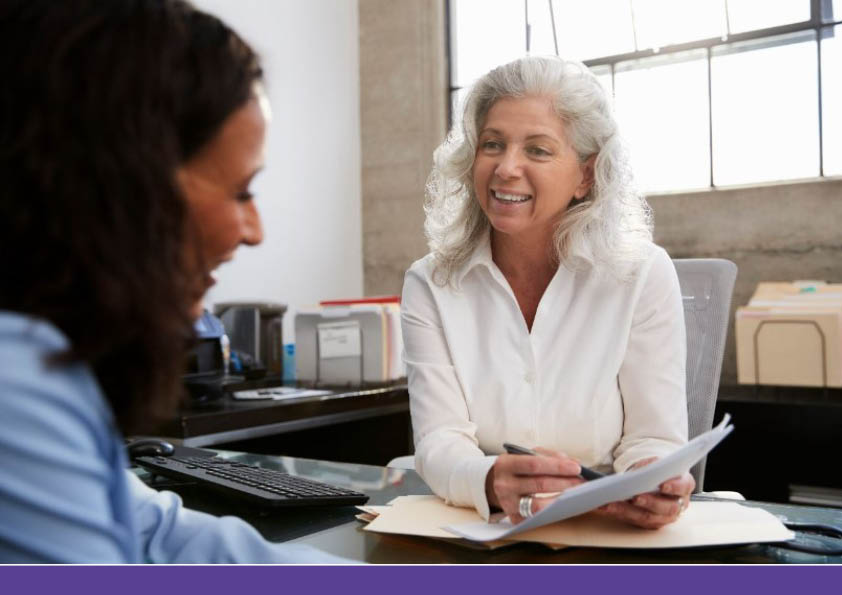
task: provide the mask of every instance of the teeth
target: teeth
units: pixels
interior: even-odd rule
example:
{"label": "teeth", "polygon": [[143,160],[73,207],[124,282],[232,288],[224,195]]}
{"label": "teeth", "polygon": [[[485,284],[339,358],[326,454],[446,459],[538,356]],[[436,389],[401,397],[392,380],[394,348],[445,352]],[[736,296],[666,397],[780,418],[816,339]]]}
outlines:
{"label": "teeth", "polygon": [[495,197],[499,200],[509,202],[523,202],[529,200],[530,195],[521,195],[509,194],[494,192]]}

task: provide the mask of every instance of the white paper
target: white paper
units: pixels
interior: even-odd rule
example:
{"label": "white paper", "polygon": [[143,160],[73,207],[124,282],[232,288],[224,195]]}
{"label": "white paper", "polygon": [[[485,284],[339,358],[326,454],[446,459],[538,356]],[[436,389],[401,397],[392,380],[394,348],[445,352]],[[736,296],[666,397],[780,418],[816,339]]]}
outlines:
{"label": "white paper", "polygon": [[482,522],[450,525],[444,528],[456,535],[477,541],[486,541],[507,538],[527,530],[579,515],[609,503],[628,499],[639,494],[656,490],[661,483],[686,472],[720,442],[734,428],[729,424],[730,418],[727,414],[717,427],[696,437],[678,450],[648,465],[623,473],[608,475],[602,478],[583,483],[562,493],[548,506],[534,516],[514,526],[507,518],[495,524]]}
{"label": "white paper", "polygon": [[317,324],[319,354],[320,359],[328,359],[346,357],[358,357],[362,354],[360,324],[356,319],[342,322],[323,323]]}

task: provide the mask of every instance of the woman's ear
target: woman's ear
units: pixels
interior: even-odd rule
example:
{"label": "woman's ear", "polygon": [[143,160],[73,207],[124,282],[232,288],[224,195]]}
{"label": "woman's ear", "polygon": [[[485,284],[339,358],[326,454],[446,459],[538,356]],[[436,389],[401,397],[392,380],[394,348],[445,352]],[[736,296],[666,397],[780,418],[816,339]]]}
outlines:
{"label": "woman's ear", "polygon": [[576,199],[581,199],[587,196],[593,186],[594,180],[594,167],[597,154],[593,154],[580,164],[582,175],[582,181],[576,189],[574,195]]}

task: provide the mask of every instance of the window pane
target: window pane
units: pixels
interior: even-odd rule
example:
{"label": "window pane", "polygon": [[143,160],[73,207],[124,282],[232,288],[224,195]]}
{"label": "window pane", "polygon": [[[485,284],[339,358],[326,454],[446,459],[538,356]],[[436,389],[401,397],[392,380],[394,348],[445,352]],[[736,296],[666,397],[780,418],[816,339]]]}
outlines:
{"label": "window pane", "polygon": [[546,0],[528,0],[528,20],[530,27],[530,46],[529,50],[531,55],[555,55],[556,51],[553,37],[552,22],[552,17],[550,13],[550,3]]}
{"label": "window pane", "polygon": [[834,36],[822,38],[822,105],[823,113],[822,118],[824,175],[842,175],[842,76],[838,73],[842,72],[842,41],[840,37],[842,33],[842,26],[837,26],[831,29],[823,30],[828,32],[832,31]]}
{"label": "window pane", "polygon": [[712,105],[714,160],[714,182],[717,186],[818,176],[819,172],[818,142],[818,115],[816,47],[814,33],[810,31],[789,36],[770,38],[744,44],[735,44],[716,49],[712,61]]}
{"label": "window pane", "polygon": [[451,92],[451,118],[450,125],[452,126],[454,122],[458,122],[461,121],[464,107],[464,101],[470,88],[468,87],[464,87]]}
{"label": "window pane", "polygon": [[621,131],[629,144],[636,177],[641,188],[646,191],[656,191],[708,187],[710,182],[708,92],[706,53],[702,50],[629,62],[619,63],[615,69],[615,108]]}
{"label": "window pane", "polygon": [[829,22],[842,21],[842,0],[833,0],[832,3],[825,0],[822,3],[822,18],[824,22]]}
{"label": "window pane", "polygon": [[635,51],[630,4],[628,0],[553,0],[560,55],[566,58],[585,60]]}
{"label": "window pane", "polygon": [[606,65],[597,66],[591,67],[590,70],[596,77],[599,81],[608,96],[612,98],[614,93],[613,88],[611,71],[611,67]]}
{"label": "window pane", "polygon": [[732,33],[743,32],[810,20],[810,0],[727,0],[730,29]]}
{"label": "window pane", "polygon": [[639,49],[660,48],[668,45],[723,36],[727,33],[724,2],[707,0],[633,0],[634,14]]}
{"label": "window pane", "polygon": [[525,54],[526,49],[525,32],[525,13],[523,0],[451,0],[451,79],[453,86],[467,86],[480,76],[493,68]]}

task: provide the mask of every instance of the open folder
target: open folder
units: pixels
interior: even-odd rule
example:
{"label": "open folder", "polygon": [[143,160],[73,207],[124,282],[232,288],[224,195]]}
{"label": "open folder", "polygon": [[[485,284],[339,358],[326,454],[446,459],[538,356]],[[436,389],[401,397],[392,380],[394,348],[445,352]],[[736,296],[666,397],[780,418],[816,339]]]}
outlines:
{"label": "open folder", "polygon": [[550,505],[533,517],[515,525],[507,520],[485,523],[474,509],[451,507],[435,495],[398,497],[388,506],[364,506],[360,519],[369,522],[364,530],[458,540],[462,538],[492,548],[520,541],[540,542],[551,547],[576,546],[627,548],[664,548],[781,541],[795,537],[771,512],[730,502],[693,502],[675,522],[655,531],[634,527],[611,518],[587,513],[609,502],[624,500],[641,493],[657,489],[662,482],[683,473],[715,447],[733,429],[727,415],[717,427],[697,437],[677,451],[644,467],[624,473],[612,475],[581,484],[562,493]]}
{"label": "open folder", "polygon": [[554,549],[573,546],[578,547],[639,548],[651,549],[712,546],[729,544],[764,543],[790,540],[795,536],[773,515],[765,510],[727,501],[693,501],[675,522],[656,530],[638,528],[614,519],[590,513],[521,532],[507,539],[479,542],[462,539],[442,527],[455,524],[481,521],[479,514],[473,509],[449,506],[435,495],[397,497],[387,506],[358,506],[366,513],[357,517],[368,523],[364,530],[379,533],[409,535],[440,539],[453,543],[488,549],[494,549],[519,542],[536,542]]}
{"label": "open folder", "polygon": [[563,492],[548,506],[532,517],[514,525],[507,519],[494,523],[477,522],[447,526],[448,530],[462,537],[476,541],[490,541],[510,538],[518,533],[579,515],[609,503],[628,499],[642,493],[657,490],[659,485],[669,479],[683,474],[702,458],[733,430],[730,420],[730,416],[726,414],[718,426],[707,432],[698,436],[676,451],[647,465],[622,473],[610,475],[578,485]]}

